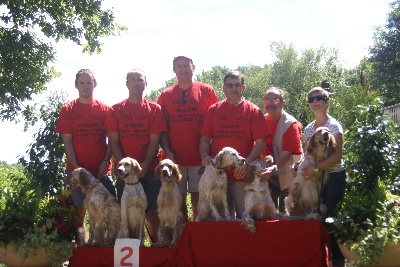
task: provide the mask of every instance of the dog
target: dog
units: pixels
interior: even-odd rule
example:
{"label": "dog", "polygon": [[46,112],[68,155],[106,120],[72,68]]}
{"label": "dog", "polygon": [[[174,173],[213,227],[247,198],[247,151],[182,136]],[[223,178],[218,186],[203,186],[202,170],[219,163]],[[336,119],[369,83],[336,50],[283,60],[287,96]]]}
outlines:
{"label": "dog", "polygon": [[245,159],[239,155],[239,153],[234,149],[229,147],[225,147],[212,159],[210,164],[206,166],[204,172],[199,181],[199,191],[198,214],[197,221],[213,221],[230,220],[231,218],[228,210],[227,199],[227,177],[225,171],[225,169],[232,165],[244,165]]}
{"label": "dog", "polygon": [[310,165],[314,166],[318,163],[324,160],[334,152],[336,148],[336,140],[327,127],[318,127],[315,131],[310,140],[308,148],[298,167],[298,170],[292,186],[289,189],[288,197],[285,198],[285,207],[286,211],[289,215],[298,217],[300,219],[322,219],[322,215],[326,215],[326,207],[322,202],[321,195],[323,187],[328,180],[328,172],[325,170],[319,170],[310,178],[305,178],[301,171],[305,167]]}
{"label": "dog", "polygon": [[84,205],[88,213],[89,221],[89,237],[88,242],[84,245],[87,246],[110,247],[114,246],[120,224],[120,220],[121,214],[120,207],[114,196],[105,188],[103,184],[99,181],[89,172],[84,168],[77,168],[72,173],[69,185],[71,188],[79,185],[86,196],[84,201]]}
{"label": "dog", "polygon": [[268,181],[258,175],[258,171],[260,171],[265,168],[272,166],[273,162],[272,156],[267,156],[262,160],[256,160],[252,162],[246,172],[245,179],[246,185],[244,189],[245,190],[244,201],[245,211],[243,212],[241,224],[248,230],[254,234],[256,230],[255,220],[277,219],[277,211],[274,203],[271,197],[270,192],[268,185]]}
{"label": "dog", "polygon": [[160,220],[160,224],[158,233],[159,237],[159,242],[153,245],[155,247],[162,247],[166,246],[170,247],[174,247],[181,234],[185,224],[185,219],[182,210],[182,195],[177,183],[182,177],[178,165],[168,159],[163,159],[155,169],[155,178],[162,181],[162,185],[157,198],[158,211]]}
{"label": "dog", "polygon": [[139,181],[139,174],[142,170],[140,164],[135,159],[128,157],[121,159],[118,164],[117,171],[119,177],[125,181],[125,185],[121,200],[121,216],[120,229],[118,233],[118,238],[126,238],[141,239],[141,246],[144,246],[144,232],[145,214],[148,204],[145,192],[142,185]]}

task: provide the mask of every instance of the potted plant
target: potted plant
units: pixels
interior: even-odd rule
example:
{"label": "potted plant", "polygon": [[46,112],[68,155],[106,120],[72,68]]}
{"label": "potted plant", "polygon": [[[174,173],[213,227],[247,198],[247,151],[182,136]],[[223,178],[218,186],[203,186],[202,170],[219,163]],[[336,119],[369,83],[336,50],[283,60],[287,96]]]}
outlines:
{"label": "potted plant", "polygon": [[[400,202],[399,198],[400,188],[399,176],[400,168],[399,146],[400,140],[399,127],[392,121],[383,116],[381,103],[378,99],[368,106],[359,106],[359,115],[353,126],[346,131],[344,147],[345,151],[344,155],[347,173],[351,181],[345,191],[344,197],[333,217],[334,226],[330,231],[335,235],[340,245],[343,253],[350,262],[349,250],[357,255],[356,264],[363,266],[375,265],[378,261],[382,267],[381,257],[388,244],[397,244],[400,237]],[[391,262],[397,260],[392,258]]]}
{"label": "potted plant", "polygon": [[[0,181],[0,221],[0,258],[5,264],[47,266],[49,265],[58,266],[69,259],[72,254],[72,250],[75,246],[73,240],[78,232],[78,226],[68,190],[60,190],[51,195],[38,186],[33,183],[34,180],[24,174],[20,165],[8,166],[2,162],[0,169],[9,171],[3,172]],[[45,256],[42,262],[33,264],[28,260],[42,260],[35,257],[39,254],[44,254]],[[17,256],[17,258],[9,258]]]}

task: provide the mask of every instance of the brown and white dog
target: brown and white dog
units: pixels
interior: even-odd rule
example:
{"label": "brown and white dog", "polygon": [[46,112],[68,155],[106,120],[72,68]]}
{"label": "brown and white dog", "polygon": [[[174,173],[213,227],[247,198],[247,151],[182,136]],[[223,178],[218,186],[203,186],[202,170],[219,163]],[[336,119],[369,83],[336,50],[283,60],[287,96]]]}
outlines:
{"label": "brown and white dog", "polygon": [[308,165],[314,166],[318,163],[324,160],[334,152],[336,148],[336,140],[327,127],[318,127],[315,131],[310,140],[308,148],[298,167],[297,174],[292,185],[289,189],[289,194],[285,201],[285,205],[286,211],[289,215],[297,217],[300,219],[321,219],[326,212],[326,207],[322,202],[321,194],[323,187],[328,180],[328,170],[318,170],[313,177],[308,178],[304,177],[301,170]]}
{"label": "brown and white dog", "polygon": [[234,149],[229,147],[225,147],[211,160],[211,164],[206,166],[198,185],[199,189],[198,216],[197,221],[213,221],[230,220],[231,218],[228,210],[227,199],[227,177],[225,171],[225,169],[232,165],[244,165],[245,159],[239,155],[239,153]]}
{"label": "brown and white dog", "polygon": [[118,238],[126,238],[141,239],[141,246],[144,246],[144,230],[145,214],[148,204],[145,192],[142,185],[139,181],[139,175],[141,171],[141,166],[135,159],[128,157],[124,158],[118,163],[117,170],[119,177],[125,181],[125,185],[121,200],[121,225],[118,234]]}
{"label": "brown and white dog", "polygon": [[255,221],[259,220],[276,219],[277,215],[277,211],[274,203],[271,197],[270,192],[268,185],[268,181],[258,175],[258,171],[260,171],[265,168],[272,166],[273,162],[272,156],[268,156],[261,160],[256,160],[252,162],[246,172],[245,181],[246,182],[244,200],[245,211],[243,212],[242,219],[242,225],[248,230],[253,233],[256,233],[256,228]]}
{"label": "brown and white dog", "polygon": [[155,169],[155,179],[161,179],[162,183],[158,196],[157,201],[160,224],[158,233],[159,237],[159,242],[153,245],[156,247],[162,247],[166,246],[170,247],[174,247],[181,234],[185,224],[185,220],[183,216],[182,207],[182,195],[178,186],[177,182],[182,178],[178,165],[168,159],[163,159]]}
{"label": "brown and white dog", "polygon": [[72,173],[69,183],[70,187],[80,186],[86,197],[84,201],[84,205],[88,213],[89,221],[89,237],[88,242],[84,245],[89,246],[111,247],[114,246],[120,224],[120,207],[114,196],[105,188],[103,184],[84,168],[77,168]]}

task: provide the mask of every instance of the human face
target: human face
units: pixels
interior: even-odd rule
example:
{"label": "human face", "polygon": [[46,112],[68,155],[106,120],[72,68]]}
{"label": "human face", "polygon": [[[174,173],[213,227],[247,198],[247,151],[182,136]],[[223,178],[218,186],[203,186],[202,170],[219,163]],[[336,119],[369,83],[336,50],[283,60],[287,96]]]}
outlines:
{"label": "human face", "polygon": [[192,80],[193,75],[195,68],[195,67],[191,62],[190,60],[184,57],[181,57],[176,60],[174,65],[173,68],[174,73],[175,73],[179,83],[179,81],[187,81]]}
{"label": "human face", "polygon": [[80,99],[81,98],[92,98],[94,89],[96,87],[96,83],[93,78],[88,74],[83,74],[79,75],[77,80],[75,84],[75,86],[78,90]]}
{"label": "human face", "polygon": [[223,90],[227,99],[228,103],[232,104],[236,104],[241,101],[243,94],[244,91],[246,87],[247,86],[243,85],[240,77],[229,77],[231,78],[227,78],[223,86]]}
{"label": "human face", "polygon": [[130,93],[134,94],[138,94],[142,95],[145,88],[146,88],[147,84],[145,77],[142,73],[130,73],[127,79],[126,84],[127,87]]}
{"label": "human face", "polygon": [[282,110],[285,105],[285,101],[281,99],[281,95],[277,92],[273,91],[270,91],[264,96],[263,101],[263,105],[266,112],[271,115],[276,114],[276,115],[280,115],[282,112]]}
{"label": "human face", "polygon": [[[312,111],[317,112],[315,111],[321,110],[326,111],[328,108],[329,104],[329,100],[327,99],[325,95],[318,91],[317,91],[308,95],[307,99],[309,103],[309,105]],[[312,101],[311,103],[309,102]]]}

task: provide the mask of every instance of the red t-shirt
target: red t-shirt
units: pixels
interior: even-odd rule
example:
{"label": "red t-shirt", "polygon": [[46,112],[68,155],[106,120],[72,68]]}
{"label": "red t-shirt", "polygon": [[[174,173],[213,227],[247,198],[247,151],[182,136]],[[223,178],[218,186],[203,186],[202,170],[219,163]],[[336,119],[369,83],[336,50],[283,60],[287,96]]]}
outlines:
{"label": "red t-shirt", "polygon": [[[167,131],[166,123],[160,106],[151,100],[145,99],[138,105],[134,105],[127,100],[125,100],[112,106],[110,112],[108,112],[105,125],[105,129],[110,132],[119,132],[120,142],[124,157],[131,157],[135,159],[140,163],[144,162],[150,141],[150,135],[156,133]],[[159,162],[157,154],[148,170],[151,171],[155,169]]]}
{"label": "red t-shirt", "polygon": [[[246,158],[250,153],[254,146],[254,142],[259,139],[263,139],[268,136],[270,132],[261,111],[257,106],[250,102],[245,100],[237,106],[229,104],[225,99],[211,106],[207,112],[201,132],[202,135],[211,140],[210,154],[212,158],[225,147],[231,147],[237,150],[242,157]],[[233,182],[239,182],[233,177],[231,172],[228,172],[228,181]]]}
{"label": "red t-shirt", "polygon": [[[282,142],[282,151],[288,151],[295,155],[302,155],[301,138],[301,130],[297,122],[293,122],[283,135]],[[275,160],[272,142],[279,122],[279,119],[275,121],[271,120],[265,114],[265,120],[272,134],[265,138],[266,147],[263,154],[264,158],[267,155],[272,155]]]}
{"label": "red t-shirt", "polygon": [[[106,132],[104,129],[104,124],[107,112],[110,108],[109,106],[95,99],[91,104],[83,104],[77,99],[76,99],[62,106],[55,131],[61,134],[72,134],[72,140],[76,158],[78,165],[85,168],[94,175],[97,175],[99,171],[99,167],[106,154],[107,146],[106,137]],[[67,158],[67,170],[73,170],[72,164]],[[108,173],[111,173],[111,166],[109,166]]]}
{"label": "red t-shirt", "polygon": [[184,166],[201,166],[201,159],[199,153],[200,129],[207,111],[210,106],[219,101],[213,88],[207,84],[198,82],[194,82],[193,86],[185,90],[187,92],[185,105],[182,101],[182,96],[183,90],[176,84],[162,91],[157,101],[162,108],[169,127],[168,132],[170,143],[170,149],[174,154],[177,164]]}

